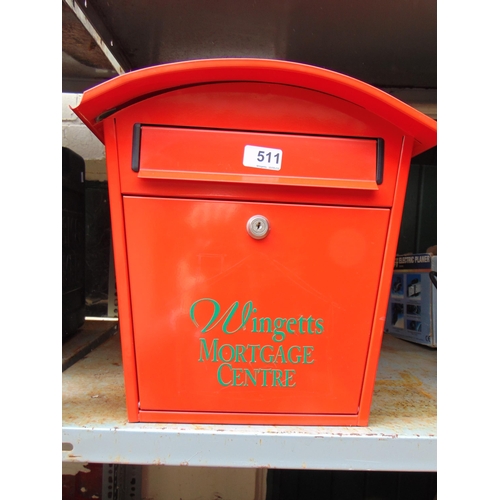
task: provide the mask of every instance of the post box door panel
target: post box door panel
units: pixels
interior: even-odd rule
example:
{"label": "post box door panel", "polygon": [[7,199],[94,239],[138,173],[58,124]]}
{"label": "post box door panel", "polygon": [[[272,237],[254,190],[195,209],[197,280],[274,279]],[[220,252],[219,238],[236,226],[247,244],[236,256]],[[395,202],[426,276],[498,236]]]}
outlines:
{"label": "post box door panel", "polygon": [[133,167],[141,178],[200,180],[270,184],[363,189],[377,189],[377,184],[382,178],[382,154],[377,155],[377,149],[381,154],[382,140],[373,139],[289,134],[262,133],[194,128],[164,127],[155,127],[136,124],[134,134]]}
{"label": "post box door panel", "polygon": [[161,411],[350,414],[357,414],[389,220],[389,210],[346,207],[135,197],[123,197],[140,409]]}

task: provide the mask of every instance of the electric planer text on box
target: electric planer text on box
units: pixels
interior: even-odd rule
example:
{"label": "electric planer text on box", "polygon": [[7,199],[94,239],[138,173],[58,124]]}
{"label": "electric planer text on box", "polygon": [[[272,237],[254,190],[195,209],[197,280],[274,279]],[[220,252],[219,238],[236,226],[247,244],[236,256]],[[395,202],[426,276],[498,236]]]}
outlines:
{"label": "electric planer text on box", "polygon": [[366,83],[327,70],[285,61],[249,59],[221,59],[183,62],[149,68],[125,74],[85,92],[75,113],[105,143],[128,416],[130,421],[165,422],[330,425],[367,425],[382,337],[410,161],[411,157],[436,145],[436,122]]}

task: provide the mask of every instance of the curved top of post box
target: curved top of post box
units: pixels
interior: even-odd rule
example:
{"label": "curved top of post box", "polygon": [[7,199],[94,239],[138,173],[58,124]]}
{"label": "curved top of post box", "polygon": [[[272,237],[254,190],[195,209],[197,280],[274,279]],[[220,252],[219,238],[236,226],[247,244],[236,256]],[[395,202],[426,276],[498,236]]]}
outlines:
{"label": "curved top of post box", "polygon": [[415,139],[413,155],[417,155],[436,145],[437,141],[437,125],[434,120],[390,95],[370,85],[348,76],[328,70],[304,64],[277,60],[241,58],[224,58],[186,61],[155,66],[126,73],[84,92],[81,102],[73,111],[103,143],[104,139],[102,120],[119,110],[156,94],[182,87],[203,83],[214,83],[244,81],[274,83],[298,86],[329,94],[354,103],[383,118],[397,127],[405,134]]}

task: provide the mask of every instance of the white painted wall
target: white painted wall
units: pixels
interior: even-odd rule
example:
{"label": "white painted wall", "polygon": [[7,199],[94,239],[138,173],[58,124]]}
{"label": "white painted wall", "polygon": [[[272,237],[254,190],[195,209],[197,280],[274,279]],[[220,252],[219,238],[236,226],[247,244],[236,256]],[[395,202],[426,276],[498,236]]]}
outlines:
{"label": "white painted wall", "polygon": [[106,180],[105,157],[105,151],[104,146],[82,122],[71,109],[77,106],[81,99],[81,94],[76,94],[62,93],[62,146],[70,149],[81,156],[85,160],[86,166],[86,180]]}

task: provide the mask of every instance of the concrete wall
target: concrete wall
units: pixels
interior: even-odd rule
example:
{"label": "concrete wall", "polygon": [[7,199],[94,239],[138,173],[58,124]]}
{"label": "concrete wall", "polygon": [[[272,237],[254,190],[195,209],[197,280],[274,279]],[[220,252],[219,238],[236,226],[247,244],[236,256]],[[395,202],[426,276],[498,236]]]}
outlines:
{"label": "concrete wall", "polygon": [[62,93],[62,146],[71,149],[84,158],[86,165],[86,180],[106,180],[105,157],[105,153],[104,146],[70,109],[76,107],[81,98],[81,94],[74,94]]}

